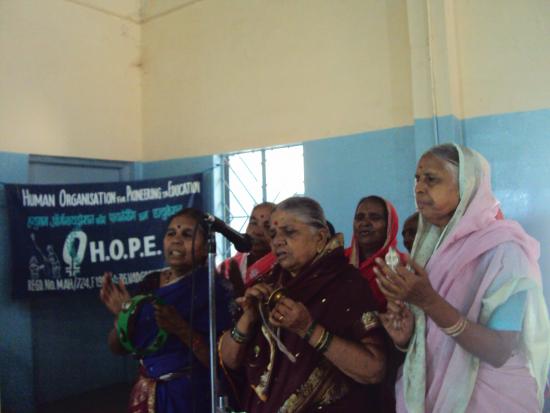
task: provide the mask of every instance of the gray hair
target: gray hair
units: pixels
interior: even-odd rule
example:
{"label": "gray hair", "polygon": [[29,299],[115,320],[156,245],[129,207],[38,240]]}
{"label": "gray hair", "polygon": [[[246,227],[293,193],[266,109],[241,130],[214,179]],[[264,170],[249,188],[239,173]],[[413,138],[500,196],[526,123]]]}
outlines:
{"label": "gray hair", "polygon": [[448,169],[452,172],[455,179],[458,182],[459,165],[460,161],[459,157],[459,153],[456,146],[453,144],[448,143],[435,146],[431,148],[422,155],[424,156],[430,154],[437,157],[445,162]]}
{"label": "gray hair", "polygon": [[297,219],[303,223],[316,229],[328,229],[327,222],[322,208],[318,202],[311,198],[303,196],[293,196],[277,204],[273,212],[279,211],[283,211],[291,213],[297,217]]}

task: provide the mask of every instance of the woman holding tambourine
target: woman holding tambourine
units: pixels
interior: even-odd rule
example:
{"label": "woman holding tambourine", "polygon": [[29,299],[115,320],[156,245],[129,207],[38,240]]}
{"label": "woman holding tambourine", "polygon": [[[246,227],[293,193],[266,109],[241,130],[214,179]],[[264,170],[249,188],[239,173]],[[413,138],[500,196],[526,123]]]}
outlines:
{"label": "woman holding tambourine", "polygon": [[[159,413],[187,413],[208,411],[210,405],[209,396],[209,359],[208,336],[209,332],[208,289],[208,276],[205,264],[207,254],[205,230],[202,225],[202,212],[188,207],[170,218],[163,242],[164,255],[168,268],[149,274],[137,287],[136,295],[130,295],[121,281],[116,285],[109,274],[105,275],[100,297],[106,306],[115,316],[115,326],[109,334],[109,347],[114,354],[131,354],[140,360],[139,375],[131,393],[128,411],[132,413],[154,412]],[[216,325],[219,334],[232,323],[229,312],[230,292],[216,279]]]}

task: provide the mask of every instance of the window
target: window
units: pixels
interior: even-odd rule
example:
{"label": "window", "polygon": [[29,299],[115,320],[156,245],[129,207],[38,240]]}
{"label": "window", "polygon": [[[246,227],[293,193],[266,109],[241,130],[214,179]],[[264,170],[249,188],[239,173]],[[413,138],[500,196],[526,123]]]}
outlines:
{"label": "window", "polygon": [[[226,221],[237,231],[244,232],[252,209],[256,204],[266,201],[277,203],[291,196],[304,193],[304,180],[303,149],[302,145],[284,147],[243,152],[224,156],[223,160],[225,168],[225,198],[224,213]],[[234,254],[234,249],[226,245],[223,251],[225,257]]]}

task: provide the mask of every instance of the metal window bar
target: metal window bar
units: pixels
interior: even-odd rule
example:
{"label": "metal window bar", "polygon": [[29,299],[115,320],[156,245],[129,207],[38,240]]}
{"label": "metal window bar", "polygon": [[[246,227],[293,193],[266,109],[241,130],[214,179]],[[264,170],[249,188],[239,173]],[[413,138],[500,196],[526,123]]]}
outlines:
{"label": "metal window bar", "polygon": [[[266,151],[274,151],[287,149],[298,145],[285,146],[285,147],[262,149],[231,154],[221,155],[221,163],[223,184],[222,188],[223,194],[223,203],[222,207],[225,221],[232,225],[236,219],[242,219],[240,228],[236,228],[239,232],[244,232],[246,224],[249,218],[250,210],[243,205],[244,201],[239,197],[244,196],[255,204],[268,201],[267,197],[268,177],[268,169]],[[244,167],[246,171],[260,187],[255,188],[261,193],[261,199],[258,199],[249,189],[247,185],[236,172],[235,168],[231,164],[232,161],[241,163]],[[259,152],[261,160],[260,162],[261,170],[261,181],[245,160],[242,155],[255,152]],[[230,178],[233,176],[243,189],[244,194],[237,194],[231,186]],[[231,245],[224,239],[222,251],[222,256],[225,258],[230,256],[231,250]],[[280,189],[271,201],[273,202],[277,201],[281,193]],[[235,204],[240,211],[232,210],[232,202],[235,202]]]}

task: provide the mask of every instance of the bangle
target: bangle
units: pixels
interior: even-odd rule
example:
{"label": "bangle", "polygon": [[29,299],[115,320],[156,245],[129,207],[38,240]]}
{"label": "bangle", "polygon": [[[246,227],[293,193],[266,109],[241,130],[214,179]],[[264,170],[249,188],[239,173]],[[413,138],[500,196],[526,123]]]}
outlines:
{"label": "bangle", "polygon": [[333,334],[329,332],[327,333],[327,337],[325,341],[321,347],[317,350],[321,353],[325,353],[328,349],[330,345],[333,338]]}
{"label": "bangle", "polygon": [[403,347],[400,346],[394,342],[394,344],[395,348],[401,352],[406,353],[408,352],[409,348],[409,346],[405,347],[407,348]]}
{"label": "bangle", "polygon": [[317,321],[315,319],[310,325],[307,330],[303,337],[303,339],[308,343],[317,325]]}
{"label": "bangle", "polygon": [[321,353],[325,353],[327,350],[332,340],[333,336],[329,331],[325,329],[322,338],[319,344],[314,349]]}
{"label": "bangle", "polygon": [[443,332],[447,335],[451,337],[456,337],[463,333],[463,332],[467,326],[468,322],[466,318],[462,316],[460,316],[459,320],[453,325],[449,327],[445,328],[441,328]]}
{"label": "bangle", "polygon": [[248,342],[252,338],[251,334],[247,335],[239,331],[236,326],[231,330],[230,336],[231,334],[232,339],[239,344],[243,344]]}
{"label": "bangle", "polygon": [[325,335],[327,332],[326,328],[320,327],[324,329],[323,330],[319,338],[313,347],[317,350],[318,348],[321,344],[325,337]]}
{"label": "bangle", "polygon": [[315,345],[314,348],[315,350],[319,350],[324,344],[324,343],[326,340],[328,332],[326,329],[323,329],[323,331],[319,339]]}

